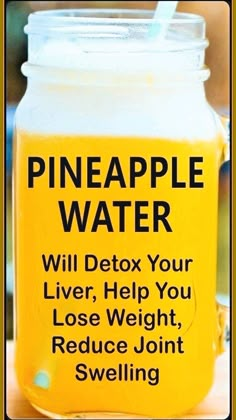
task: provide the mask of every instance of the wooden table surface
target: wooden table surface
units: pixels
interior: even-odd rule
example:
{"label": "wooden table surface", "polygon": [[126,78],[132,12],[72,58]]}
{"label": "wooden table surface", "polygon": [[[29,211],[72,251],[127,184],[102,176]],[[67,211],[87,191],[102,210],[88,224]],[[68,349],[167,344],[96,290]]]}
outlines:
{"label": "wooden table surface", "polygon": [[[197,406],[181,419],[226,419],[229,413],[229,351],[227,351],[218,357],[216,363],[215,382],[208,396]],[[15,376],[13,366],[13,356],[14,348],[12,342],[8,342],[7,345],[7,414],[12,419],[38,419],[46,417],[34,410],[28,402],[22,395],[18,387]]]}

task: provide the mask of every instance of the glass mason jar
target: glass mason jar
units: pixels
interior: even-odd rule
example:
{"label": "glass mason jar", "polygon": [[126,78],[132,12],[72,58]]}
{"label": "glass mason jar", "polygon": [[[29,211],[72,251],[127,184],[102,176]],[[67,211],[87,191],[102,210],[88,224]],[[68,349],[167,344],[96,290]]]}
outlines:
{"label": "glass mason jar", "polygon": [[16,118],[14,173],[14,201],[16,300],[16,372],[21,389],[33,406],[49,416],[58,418],[108,416],[122,413],[126,416],[168,417],[184,413],[200,401],[208,392],[214,380],[214,366],[218,345],[218,335],[215,296],[216,280],[218,173],[224,154],[224,135],[219,119],[206,100],[203,82],[209,77],[209,71],[204,65],[204,51],[207,45],[204,18],[195,15],[176,13],[171,21],[159,20],[154,31],[152,25],[152,13],[147,11],[75,10],[33,12],[26,27],[29,43],[28,62],[21,68],[28,79],[27,90],[18,108]]}

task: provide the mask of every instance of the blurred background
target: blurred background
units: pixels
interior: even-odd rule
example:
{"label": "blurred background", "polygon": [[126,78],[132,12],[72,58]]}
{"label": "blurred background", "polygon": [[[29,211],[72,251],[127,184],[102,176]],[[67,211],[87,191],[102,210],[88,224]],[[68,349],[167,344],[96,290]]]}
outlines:
{"label": "blurred background", "polygon": [[[26,90],[26,80],[21,73],[20,68],[22,63],[27,60],[27,38],[23,31],[29,13],[38,10],[61,8],[122,8],[155,9],[158,2],[154,1],[9,1],[6,8],[6,47],[7,69],[7,114],[6,128],[7,192],[7,338],[13,338],[13,279],[12,256],[12,215],[11,184],[12,156],[12,140],[15,108]],[[209,102],[220,115],[225,116],[229,115],[229,75],[230,15],[229,5],[223,1],[179,1],[177,11],[195,13],[204,16],[207,24],[207,34],[210,44],[206,52],[206,63],[211,70],[211,77],[206,83],[206,93]],[[221,169],[219,191],[219,226],[218,249],[218,292],[221,303],[226,303],[229,290],[229,163],[225,163]]]}

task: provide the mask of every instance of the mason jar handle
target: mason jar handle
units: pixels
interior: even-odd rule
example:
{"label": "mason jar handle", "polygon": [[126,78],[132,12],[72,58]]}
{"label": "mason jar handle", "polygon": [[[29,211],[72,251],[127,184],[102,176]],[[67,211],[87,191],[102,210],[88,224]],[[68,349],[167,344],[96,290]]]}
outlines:
{"label": "mason jar handle", "polygon": [[[218,339],[217,346],[217,353],[218,355],[222,353],[226,350],[226,344],[230,338],[230,306],[217,301],[216,303],[217,317],[217,335]],[[230,118],[225,115],[220,117],[220,119],[223,127],[225,140],[221,166],[226,162],[230,160]],[[229,279],[226,280],[229,281]],[[230,296],[229,299],[230,302]]]}

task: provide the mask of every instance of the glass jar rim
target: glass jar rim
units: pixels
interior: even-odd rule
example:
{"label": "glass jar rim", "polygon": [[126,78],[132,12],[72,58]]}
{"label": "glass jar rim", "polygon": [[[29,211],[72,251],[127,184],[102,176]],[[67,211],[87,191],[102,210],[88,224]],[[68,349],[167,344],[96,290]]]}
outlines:
{"label": "glass jar rim", "polygon": [[124,41],[127,46],[127,40],[132,40],[133,46],[129,43],[129,47],[133,48],[134,41],[138,41],[141,49],[145,48],[144,43],[148,49],[161,50],[168,48],[168,43],[172,42],[171,49],[178,50],[180,47],[184,49],[204,48],[209,44],[205,37],[205,21],[202,16],[189,13],[176,12],[171,19],[163,18],[155,20],[153,18],[154,12],[149,10],[133,9],[108,9],[83,8],[79,9],[62,9],[39,11],[29,14],[28,23],[25,27],[25,32],[30,36],[39,35],[48,36],[62,36],[69,37],[74,35],[86,39],[99,38],[99,42],[103,44],[113,38],[124,46]]}
{"label": "glass jar rim", "polygon": [[[70,25],[82,23],[86,22],[91,23],[105,23],[121,24],[119,23],[137,24],[137,23],[150,25],[154,15],[154,11],[142,9],[121,9],[103,8],[99,9],[93,8],[84,8],[74,9],[60,9],[42,10],[34,12],[29,15],[29,23],[40,24],[51,26],[53,24],[58,26],[67,24]],[[169,24],[167,23],[182,24],[204,24],[205,21],[203,17],[197,14],[179,12],[175,12],[172,18],[168,18],[162,17],[155,20],[156,23],[162,23]]]}
{"label": "glass jar rim", "polygon": [[199,70],[203,69],[204,63],[204,51],[208,43],[205,34],[205,21],[203,17],[193,14],[176,12],[172,19],[153,20],[154,11],[135,9],[82,9],[62,9],[38,11],[29,15],[28,24],[25,28],[25,32],[29,34],[28,50],[29,64],[32,65],[63,68],[74,68],[88,72],[89,70],[127,72],[149,72],[154,69],[159,72],[172,68],[174,72],[178,71]]}

